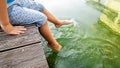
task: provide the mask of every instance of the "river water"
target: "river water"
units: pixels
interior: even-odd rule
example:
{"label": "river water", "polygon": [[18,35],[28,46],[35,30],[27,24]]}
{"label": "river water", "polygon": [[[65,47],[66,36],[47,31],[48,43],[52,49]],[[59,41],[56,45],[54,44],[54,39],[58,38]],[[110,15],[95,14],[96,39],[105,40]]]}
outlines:
{"label": "river water", "polygon": [[73,23],[69,25],[63,26],[61,28],[57,29],[52,25],[54,24],[50,24],[51,29],[56,39],[63,47],[61,51],[59,52],[52,51],[52,50],[47,47],[46,46],[43,42],[46,55],[50,68],[120,68],[120,6],[120,0],[41,0],[41,2],[45,5],[48,10],[54,14],[57,18],[62,19],[71,19],[74,21]]}

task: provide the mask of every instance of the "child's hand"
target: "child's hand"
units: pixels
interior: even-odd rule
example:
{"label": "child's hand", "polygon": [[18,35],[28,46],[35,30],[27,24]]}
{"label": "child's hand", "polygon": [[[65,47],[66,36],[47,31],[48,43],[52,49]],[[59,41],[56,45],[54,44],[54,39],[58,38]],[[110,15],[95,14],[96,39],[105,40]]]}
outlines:
{"label": "child's hand", "polygon": [[2,26],[2,28],[4,31],[5,32],[8,34],[14,35],[18,35],[24,33],[26,33],[24,32],[28,29],[24,28],[24,26],[16,26],[8,25],[6,26]]}

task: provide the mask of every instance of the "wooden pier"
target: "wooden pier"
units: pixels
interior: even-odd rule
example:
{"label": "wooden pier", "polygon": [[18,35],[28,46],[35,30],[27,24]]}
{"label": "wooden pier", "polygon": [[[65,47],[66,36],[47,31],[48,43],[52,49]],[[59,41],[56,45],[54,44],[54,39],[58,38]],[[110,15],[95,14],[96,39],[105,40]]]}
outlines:
{"label": "wooden pier", "polygon": [[1,29],[0,32],[0,68],[49,68],[47,63],[43,48],[42,47],[40,40],[40,36],[38,30],[35,26],[27,26],[27,30],[25,34],[24,34],[13,36],[5,34]]}

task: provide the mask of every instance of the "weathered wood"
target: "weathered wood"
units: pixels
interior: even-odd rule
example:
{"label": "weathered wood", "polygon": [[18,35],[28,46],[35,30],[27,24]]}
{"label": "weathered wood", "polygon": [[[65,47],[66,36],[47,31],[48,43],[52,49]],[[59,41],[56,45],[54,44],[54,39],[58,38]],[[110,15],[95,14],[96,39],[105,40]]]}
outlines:
{"label": "weathered wood", "polygon": [[0,51],[3,51],[4,50],[13,48],[21,46],[30,44],[38,42],[40,42],[40,36],[38,30],[35,26],[31,26],[26,28],[28,29],[25,34],[14,36],[8,35],[3,32],[4,31],[0,32]]}
{"label": "weathered wood", "polygon": [[31,45],[24,47],[19,48],[4,52],[0,53],[0,68],[48,68],[46,60],[44,53],[44,52],[40,43],[32,45]]}
{"label": "weathered wood", "polygon": [[40,42],[40,38],[41,38],[39,34],[38,29],[34,26],[27,26],[26,28],[28,29],[25,34],[24,34],[13,36],[5,34],[1,29],[0,32],[0,68],[49,68],[48,66],[44,52],[42,48],[42,46]]}

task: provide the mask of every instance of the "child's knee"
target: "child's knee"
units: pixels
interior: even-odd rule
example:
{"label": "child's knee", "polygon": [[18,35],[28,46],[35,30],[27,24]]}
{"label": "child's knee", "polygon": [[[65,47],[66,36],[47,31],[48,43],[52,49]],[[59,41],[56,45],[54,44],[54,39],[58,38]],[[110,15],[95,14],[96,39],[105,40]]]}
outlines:
{"label": "child's knee", "polygon": [[47,16],[46,15],[42,13],[40,17],[39,21],[37,25],[39,27],[43,25],[47,22]]}
{"label": "child's knee", "polygon": [[42,18],[41,18],[44,24],[47,22],[47,16],[44,14],[42,14]]}
{"label": "child's knee", "polygon": [[47,21],[47,17],[44,13],[43,16],[43,20]]}

